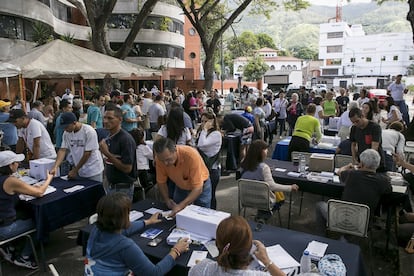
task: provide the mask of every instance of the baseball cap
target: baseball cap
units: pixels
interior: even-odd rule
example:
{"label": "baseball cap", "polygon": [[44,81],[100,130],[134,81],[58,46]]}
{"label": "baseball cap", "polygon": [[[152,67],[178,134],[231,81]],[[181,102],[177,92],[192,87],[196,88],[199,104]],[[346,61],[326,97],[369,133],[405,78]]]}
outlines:
{"label": "baseball cap", "polygon": [[9,102],[7,102],[0,100],[0,108],[2,108],[6,106],[10,106],[12,104]]}
{"label": "baseball cap", "polygon": [[1,151],[0,154],[0,167],[8,166],[14,162],[20,162],[24,160],[25,158],[24,154],[17,154],[12,151],[6,150],[8,151]]}
{"label": "baseball cap", "polygon": [[60,127],[64,129],[69,125],[77,121],[76,115],[74,113],[70,112],[65,112],[61,114],[60,119]]}
{"label": "baseball cap", "polygon": [[14,110],[10,110],[9,115],[9,119],[6,121],[9,122],[13,123],[17,120],[16,119],[26,116],[26,114],[24,110],[20,109],[12,109]]}

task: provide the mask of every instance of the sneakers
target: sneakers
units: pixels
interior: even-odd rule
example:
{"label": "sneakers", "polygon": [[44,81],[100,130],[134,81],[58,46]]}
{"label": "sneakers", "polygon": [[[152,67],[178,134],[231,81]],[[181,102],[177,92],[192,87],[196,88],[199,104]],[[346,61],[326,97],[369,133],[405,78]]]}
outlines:
{"label": "sneakers", "polygon": [[37,269],[38,267],[38,266],[35,261],[29,258],[31,257],[26,257],[26,258],[20,255],[14,260],[14,264],[18,266],[27,268],[32,269]]}
{"label": "sneakers", "polygon": [[14,248],[10,247],[6,247],[4,248],[0,248],[0,253],[6,261],[11,262],[9,263],[14,263]]}

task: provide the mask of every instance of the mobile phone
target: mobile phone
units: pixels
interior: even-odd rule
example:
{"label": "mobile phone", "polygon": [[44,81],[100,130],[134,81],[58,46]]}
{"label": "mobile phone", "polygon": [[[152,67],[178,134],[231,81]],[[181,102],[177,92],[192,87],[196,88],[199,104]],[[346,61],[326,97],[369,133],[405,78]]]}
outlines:
{"label": "mobile phone", "polygon": [[158,246],[158,245],[162,240],[162,238],[156,238],[148,242],[148,246],[154,247]]}

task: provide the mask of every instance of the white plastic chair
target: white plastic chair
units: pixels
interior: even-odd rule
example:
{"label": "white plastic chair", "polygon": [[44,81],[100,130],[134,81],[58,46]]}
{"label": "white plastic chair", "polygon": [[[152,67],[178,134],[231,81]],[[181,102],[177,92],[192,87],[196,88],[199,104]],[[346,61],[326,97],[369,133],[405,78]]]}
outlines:
{"label": "white plastic chair", "polygon": [[352,163],[352,156],[347,155],[335,154],[335,159],[334,164],[335,162],[335,168],[340,168],[344,166],[350,164],[348,163]]}
{"label": "white plastic chair", "polygon": [[[240,215],[242,209],[244,209],[243,215],[245,218],[246,212],[246,208],[250,208],[265,211],[269,211],[273,216],[273,205],[270,200],[270,193],[272,193],[267,183],[263,181],[252,180],[248,179],[240,179],[238,182],[239,207],[238,211],[239,215]],[[282,225],[280,213],[279,208],[277,211],[280,225]]]}

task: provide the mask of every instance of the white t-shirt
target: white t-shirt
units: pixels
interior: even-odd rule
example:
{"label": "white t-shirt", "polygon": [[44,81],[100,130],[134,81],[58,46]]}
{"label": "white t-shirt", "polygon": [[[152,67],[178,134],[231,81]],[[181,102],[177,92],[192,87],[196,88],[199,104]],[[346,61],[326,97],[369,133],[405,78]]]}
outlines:
{"label": "white t-shirt", "polygon": [[152,123],[157,123],[160,116],[164,116],[165,114],[164,108],[158,103],[153,103],[149,108],[148,113],[149,117],[149,121]]}
{"label": "white t-shirt", "polygon": [[63,134],[61,147],[69,150],[71,154],[74,164],[77,165],[86,151],[91,151],[91,154],[89,158],[85,163],[79,170],[78,173],[80,177],[85,177],[85,178],[94,176],[102,172],[104,168],[102,156],[99,150],[99,146],[98,142],[97,133],[90,125],[83,124],[79,131],[75,132],[69,132],[65,131]]}
{"label": "white t-shirt", "polygon": [[[207,137],[207,131],[203,130],[200,133],[198,142],[197,147],[209,157],[213,157],[214,156],[220,151],[222,144],[222,136],[220,131],[215,131],[211,132]],[[219,160],[214,164],[213,163],[212,169],[217,169],[220,163]]]}
{"label": "white t-shirt", "polygon": [[[188,128],[186,127],[185,127],[181,135],[178,139],[176,143],[178,145],[185,145],[188,143],[186,142],[192,139],[191,134]],[[157,134],[164,137],[167,137],[167,129],[166,125],[162,125]]]}
{"label": "white t-shirt", "polygon": [[151,148],[147,145],[139,144],[141,145],[138,145],[136,150],[137,168],[139,170],[149,170],[149,160],[153,160],[153,152]]}
{"label": "white t-shirt", "polygon": [[70,93],[68,94],[66,94],[66,93],[62,95],[62,100],[66,100],[70,103],[73,104],[73,101],[74,95]]}
{"label": "white t-shirt", "polygon": [[25,128],[18,129],[18,137],[21,137],[25,141],[27,146],[33,154],[33,142],[35,138],[40,137],[40,147],[39,158],[45,158],[56,159],[56,152],[54,146],[48,133],[44,125],[40,122],[34,119],[30,119],[28,126]]}

